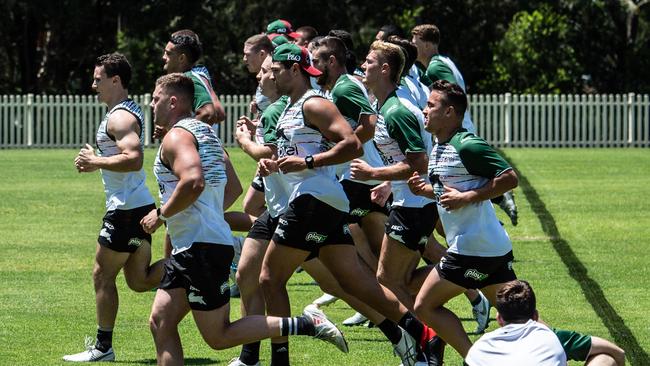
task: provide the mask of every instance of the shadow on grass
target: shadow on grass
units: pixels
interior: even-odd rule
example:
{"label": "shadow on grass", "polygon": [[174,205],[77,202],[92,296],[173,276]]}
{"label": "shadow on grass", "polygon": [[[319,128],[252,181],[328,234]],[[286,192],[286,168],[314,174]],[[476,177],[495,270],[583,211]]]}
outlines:
{"label": "shadow on grass", "polygon": [[647,353],[639,344],[633,333],[626,325],[624,321],[617,313],[613,306],[609,303],[598,282],[591,278],[586,267],[582,263],[566,240],[560,234],[553,216],[548,210],[536,190],[505,154],[501,152],[508,160],[519,176],[519,185],[531,206],[532,210],[538,218],[545,233],[548,237],[557,253],[567,268],[570,275],[580,286],[586,298],[596,313],[600,317],[617,344],[625,350],[628,359],[632,365],[650,365],[650,358]]}
{"label": "shadow on grass", "polygon": [[[219,364],[219,362],[215,360],[207,358],[184,358],[184,365],[210,365]],[[114,363],[132,363],[144,365],[156,365],[157,362],[156,359],[141,359],[143,360],[125,361],[117,361]]]}

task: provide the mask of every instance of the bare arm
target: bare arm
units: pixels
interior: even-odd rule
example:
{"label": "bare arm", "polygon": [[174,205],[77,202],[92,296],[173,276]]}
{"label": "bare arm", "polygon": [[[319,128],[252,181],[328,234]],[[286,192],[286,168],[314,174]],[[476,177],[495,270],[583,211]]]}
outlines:
{"label": "bare arm", "polygon": [[364,180],[402,180],[410,178],[414,172],[425,174],[427,169],[428,158],[425,152],[407,152],[405,160],[392,165],[373,168],[365,162],[359,159],[354,160],[351,165],[351,176],[353,179]]}
{"label": "bare arm", "polygon": [[224,211],[231,207],[237,199],[243,192],[243,188],[230,159],[227,153],[225,155],[225,162],[227,179],[227,183],[225,189],[223,208]]}
{"label": "bare arm", "polygon": [[445,193],[440,196],[440,203],[443,208],[450,210],[457,209],[465,206],[469,204],[484,201],[498,196],[517,187],[518,183],[518,177],[512,168],[487,182],[483,187],[473,190],[462,192],[452,188],[445,186]]}
{"label": "bare arm", "polygon": [[[239,145],[243,151],[257,161],[263,158],[271,158],[274,153],[274,149],[268,145],[262,145],[253,141],[253,130],[250,128],[253,123],[247,116],[241,116],[237,123],[237,128],[235,132],[235,137]],[[260,128],[259,126],[255,126],[255,128]]]}
{"label": "bare arm", "polygon": [[215,120],[215,109],[212,103],[209,103],[202,106],[195,111],[195,118],[199,120],[209,124],[213,124]]}
{"label": "bare arm", "polygon": [[354,131],[357,137],[358,137],[362,144],[370,140],[374,137],[376,121],[377,121],[377,116],[373,114],[361,114],[359,118],[359,125]]}
{"label": "bare arm", "polygon": [[587,363],[593,357],[600,354],[606,354],[612,357],[616,362],[617,366],[623,366],[625,363],[625,351],[619,347],[615,344],[609,341],[599,337],[591,336],[592,346],[587,358]]}
{"label": "bare arm", "polygon": [[93,147],[87,144],[80,151],[75,161],[75,165],[79,172],[90,172],[99,169],[104,169],[117,172],[124,172],[137,171],[141,169],[143,164],[143,152],[139,137],[140,129],[136,117],[124,110],[117,110],[111,114],[107,123],[107,132],[115,138],[115,142],[121,153],[107,157],[96,156]]}

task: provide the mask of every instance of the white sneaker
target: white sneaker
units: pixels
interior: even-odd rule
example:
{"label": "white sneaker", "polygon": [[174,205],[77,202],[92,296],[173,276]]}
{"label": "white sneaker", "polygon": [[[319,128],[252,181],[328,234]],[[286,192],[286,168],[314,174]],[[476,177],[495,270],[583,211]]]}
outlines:
{"label": "white sneaker", "polygon": [[398,343],[393,345],[394,350],[394,354],[400,357],[403,366],[415,366],[417,361],[416,359],[417,353],[417,345],[415,339],[409,334],[404,330],[400,328],[402,333],[402,337]]}
{"label": "white sneaker", "polygon": [[477,323],[477,327],[475,331],[476,335],[477,334],[483,333],[488,326],[490,318],[490,304],[488,300],[480,290],[478,292],[480,299],[480,303],[472,307],[472,312],[475,319]]}
{"label": "white sneaker", "polygon": [[343,325],[348,326],[358,326],[362,325],[369,320],[365,316],[358,312],[357,311],[354,315],[346,319],[342,322]]}
{"label": "white sneaker", "polygon": [[109,348],[105,353],[97,349],[94,344],[94,339],[91,337],[85,337],[85,343],[86,351],[75,354],[62,356],[64,361],[75,362],[88,362],[111,361],[115,361],[115,354],[112,348]]}
{"label": "white sneaker", "polygon": [[513,226],[517,226],[518,222],[518,216],[517,207],[514,199],[514,195],[512,191],[508,191],[503,194],[503,198],[499,205],[506,213],[510,219]]}
{"label": "white sneaker", "polygon": [[349,352],[348,344],[340,330],[335,325],[335,324],[328,320],[325,314],[313,304],[309,304],[303,311],[303,315],[312,322],[315,328],[315,338],[320,339],[333,344],[340,350],[345,353]]}
{"label": "white sneaker", "polygon": [[229,366],[261,366],[261,364],[259,361],[256,363],[252,365],[250,365],[246,364],[241,361],[240,360],[238,356],[237,358],[233,358],[228,365]]}
{"label": "white sneaker", "polygon": [[318,306],[318,307],[330,305],[331,304],[338,300],[338,298],[332,295],[325,293],[322,296],[314,300],[312,303]]}

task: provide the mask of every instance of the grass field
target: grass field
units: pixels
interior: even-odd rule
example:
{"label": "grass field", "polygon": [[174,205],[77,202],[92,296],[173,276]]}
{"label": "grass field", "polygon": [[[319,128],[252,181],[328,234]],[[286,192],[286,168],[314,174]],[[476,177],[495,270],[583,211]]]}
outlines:
{"label": "grass field", "polygon": [[[532,282],[538,297],[538,307],[543,318],[553,326],[581,331],[614,340],[627,351],[629,365],[649,365],[650,333],[646,312],[650,305],[650,265],[646,255],[650,242],[650,220],[647,211],[650,207],[650,151],[641,149],[546,150],[540,149],[508,149],[503,151],[520,173],[520,187],[515,191],[521,220],[517,227],[505,224],[514,244],[517,275]],[[0,365],[58,365],[63,354],[82,351],[84,336],[95,334],[94,295],[91,274],[95,244],[103,213],[103,192],[99,173],[79,175],[72,165],[76,150],[0,150]],[[293,365],[399,365],[399,359],[392,356],[392,349],[376,329],[358,327],[344,330],[352,351],[346,356],[332,346],[304,338],[293,338],[291,357]],[[121,303],[114,339],[117,360],[124,365],[155,364],[154,346],[148,327],[148,317],[154,292],[138,294],[128,290],[121,274],[117,279]],[[240,350],[212,351],[203,342],[190,317],[180,325],[187,365],[226,365]],[[291,281],[289,287],[294,315],[321,293],[306,274],[298,274]],[[232,148],[233,160],[244,184],[250,182],[254,167],[251,160]],[[449,303],[463,320],[468,331],[474,329],[470,308],[463,298]],[[338,302],[325,309],[331,319],[338,323],[353,313],[345,304]],[[147,150],[145,163],[150,191],[156,193],[151,172],[154,150]],[[445,359],[448,365],[460,365],[463,361],[448,347]],[[161,232],[154,236],[154,258],[161,257]],[[262,343],[262,363],[269,364],[268,340]],[[238,300],[232,300],[232,319],[239,317]],[[489,329],[497,328],[493,320]]]}

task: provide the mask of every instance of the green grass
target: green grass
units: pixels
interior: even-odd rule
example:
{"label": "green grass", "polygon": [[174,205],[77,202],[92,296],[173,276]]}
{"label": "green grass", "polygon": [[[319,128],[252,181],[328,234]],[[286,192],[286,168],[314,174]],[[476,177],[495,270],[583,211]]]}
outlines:
{"label": "green grass", "polygon": [[[634,364],[642,365],[650,345],[650,333],[644,313],[650,303],[648,280],[650,269],[645,255],[650,235],[650,221],[646,212],[649,206],[650,152],[640,149],[555,150],[509,149],[504,151],[524,178],[516,193],[521,217],[519,226],[505,225],[514,243],[517,275],[532,282],[538,296],[538,307],[544,319],[552,325],[618,340],[626,349]],[[91,275],[95,244],[103,213],[103,192],[99,174],[77,174],[72,163],[76,150],[0,150],[0,365],[58,365],[63,354],[81,351],[84,335],[95,335],[94,297]],[[392,349],[377,329],[357,328],[345,329],[351,351],[347,356],[328,345],[305,338],[293,338],[291,357],[293,365],[398,365],[400,360],[392,356]],[[118,280],[120,306],[114,341],[118,359],[123,365],[155,364],[154,345],[148,329],[148,317],[154,293],[137,294],[128,290],[121,274]],[[239,349],[214,352],[204,344],[189,316],[180,326],[187,365],[226,365]],[[321,293],[306,274],[292,277],[289,288],[294,314]],[[254,164],[237,149],[232,149],[231,156],[246,188],[254,171]],[[466,330],[472,330],[471,311],[465,299],[455,299],[449,305],[463,319]],[[325,310],[337,324],[353,313],[344,303],[337,302]],[[151,170],[154,150],[147,150],[145,163],[150,191],[156,193]],[[162,235],[158,232],[153,239],[153,258],[162,256]],[[460,365],[462,360],[448,347],[445,361],[450,365]],[[262,343],[263,364],[269,364],[268,340]],[[232,300],[232,319],[239,318],[238,300]]]}

